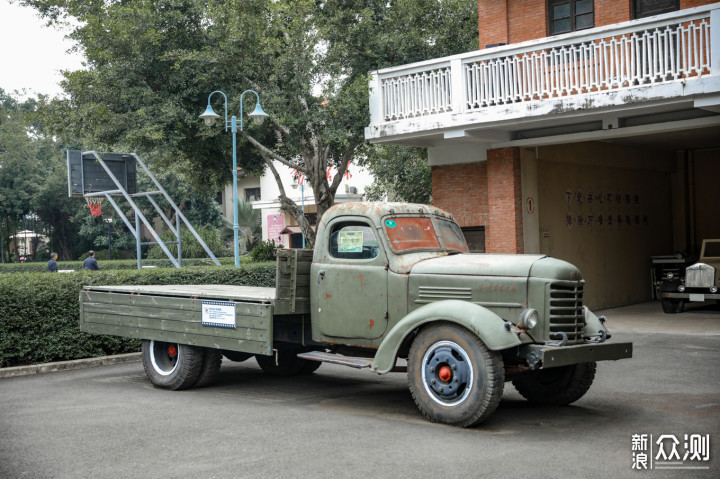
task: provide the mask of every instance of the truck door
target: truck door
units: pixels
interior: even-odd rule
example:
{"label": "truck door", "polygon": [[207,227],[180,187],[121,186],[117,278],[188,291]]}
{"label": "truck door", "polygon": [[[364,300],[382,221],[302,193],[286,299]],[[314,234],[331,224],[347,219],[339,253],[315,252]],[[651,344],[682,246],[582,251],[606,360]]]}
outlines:
{"label": "truck door", "polygon": [[367,220],[361,217],[339,217],[330,222],[326,230],[329,236],[322,241],[323,252],[316,252],[311,271],[313,328],[317,328],[324,337],[339,338],[376,339],[382,336],[387,327],[388,285],[387,256],[377,237],[377,232]]}

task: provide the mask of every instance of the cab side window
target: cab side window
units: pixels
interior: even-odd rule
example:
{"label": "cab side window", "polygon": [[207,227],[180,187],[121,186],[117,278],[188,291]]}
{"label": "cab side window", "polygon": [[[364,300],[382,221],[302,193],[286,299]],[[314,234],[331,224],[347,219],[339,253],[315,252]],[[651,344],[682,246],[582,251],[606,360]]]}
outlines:
{"label": "cab side window", "polygon": [[379,246],[376,235],[372,227],[365,223],[359,222],[343,222],[333,226],[330,236],[330,255],[336,258],[349,259],[371,259],[379,256]]}

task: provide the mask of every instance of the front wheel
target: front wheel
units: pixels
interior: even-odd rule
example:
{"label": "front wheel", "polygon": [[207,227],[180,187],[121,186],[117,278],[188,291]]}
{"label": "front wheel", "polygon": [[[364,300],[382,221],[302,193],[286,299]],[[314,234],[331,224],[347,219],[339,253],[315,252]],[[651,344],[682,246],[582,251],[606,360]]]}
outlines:
{"label": "front wheel", "polygon": [[421,331],[411,345],[408,358],[408,377],[410,391],[419,410],[429,421],[468,427],[478,424],[491,415],[497,407],[502,395],[504,383],[504,370],[501,355],[488,349],[480,339],[469,331],[461,327],[448,324],[440,324],[427,327]]}
{"label": "front wheel", "polygon": [[204,359],[203,349],[187,345],[150,340],[143,340],[142,347],[143,364],[147,375],[153,385],[159,388],[177,390],[190,388],[196,383],[203,367]]}
{"label": "front wheel", "polygon": [[669,314],[673,314],[682,313],[684,309],[684,301],[681,299],[662,299],[661,302],[662,308],[664,313]]}
{"label": "front wheel", "polygon": [[528,400],[535,403],[548,406],[563,406],[575,402],[585,395],[593,383],[596,372],[596,362],[583,363],[531,372],[517,378],[511,381],[520,394]]}

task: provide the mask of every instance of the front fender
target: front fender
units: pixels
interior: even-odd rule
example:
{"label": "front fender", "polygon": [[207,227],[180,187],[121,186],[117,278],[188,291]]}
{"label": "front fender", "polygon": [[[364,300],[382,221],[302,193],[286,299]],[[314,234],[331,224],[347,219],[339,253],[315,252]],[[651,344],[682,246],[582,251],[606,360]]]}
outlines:
{"label": "front fender", "polygon": [[407,336],[421,325],[438,321],[444,321],[454,323],[464,327],[479,337],[490,350],[501,350],[523,344],[517,335],[507,330],[501,317],[487,309],[476,304],[458,300],[448,300],[428,304],[408,314],[393,327],[385,336],[377,351],[370,369],[380,374],[384,374],[390,371],[394,366],[398,350]]}

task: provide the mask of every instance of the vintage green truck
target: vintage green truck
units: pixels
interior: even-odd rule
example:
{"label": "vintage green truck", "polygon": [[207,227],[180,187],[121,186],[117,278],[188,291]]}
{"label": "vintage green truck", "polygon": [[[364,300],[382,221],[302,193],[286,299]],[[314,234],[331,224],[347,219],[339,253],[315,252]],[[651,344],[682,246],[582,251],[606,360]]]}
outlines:
{"label": "vintage green truck", "polygon": [[281,250],[277,259],[277,288],[226,286],[88,286],[80,293],[80,326],[83,331],[143,339],[143,361],[147,375],[154,386],[175,390],[209,385],[217,376],[223,357],[239,362],[254,356],[265,373],[284,376],[312,373],[324,362],[368,369],[379,374],[406,370],[411,394],[421,412],[431,421],[469,427],[481,422],[494,412],[501,398],[505,381],[511,381],[524,398],[541,404],[566,405],[579,399],[588,391],[596,373],[596,361],[632,357],[632,343],[611,343],[602,317],[598,318],[582,302],[584,282],[578,269],[567,262],[540,255],[470,254],[461,230],[450,214],[432,206],[396,203],[355,203],[332,206],[320,219],[315,250]]}

